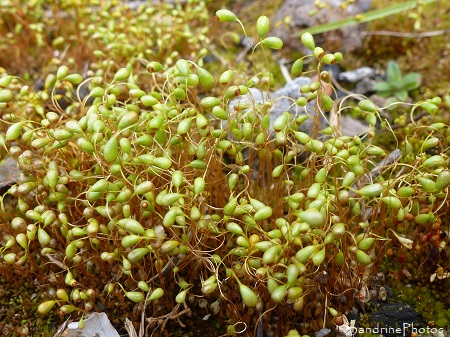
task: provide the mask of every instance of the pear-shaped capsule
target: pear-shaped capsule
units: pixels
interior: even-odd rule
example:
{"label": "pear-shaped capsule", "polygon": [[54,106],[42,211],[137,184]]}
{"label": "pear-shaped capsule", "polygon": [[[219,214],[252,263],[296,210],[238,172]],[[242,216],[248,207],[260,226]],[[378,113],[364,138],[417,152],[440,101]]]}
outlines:
{"label": "pear-shaped capsule", "polygon": [[258,210],[253,216],[254,220],[258,221],[261,220],[266,219],[272,216],[272,208],[269,206],[264,206]]}
{"label": "pear-shaped capsule", "polygon": [[216,12],[216,17],[219,21],[224,22],[233,22],[238,20],[236,15],[232,12],[228,10],[224,9],[222,9],[217,11]]}
{"label": "pear-shaped capsule", "polygon": [[437,177],[435,186],[438,191],[440,191],[447,187],[450,183],[450,173],[448,170],[444,170],[440,172]]}
{"label": "pear-shaped capsule", "polygon": [[379,183],[374,183],[376,184],[372,184],[365,186],[359,190],[355,191],[359,194],[366,197],[378,197],[384,190],[384,186]]}
{"label": "pear-shaped capsule", "polygon": [[150,301],[156,300],[160,298],[164,295],[164,290],[161,288],[157,288],[153,290],[149,298],[149,302]]}
{"label": "pear-shaped capsule", "polygon": [[317,248],[317,245],[309,245],[311,246],[307,246],[298,251],[295,256],[296,260],[301,263],[305,263],[311,256]]}
{"label": "pear-shaped capsule", "polygon": [[356,253],[357,259],[357,261],[364,266],[366,266],[372,263],[370,256],[368,255],[363,251],[359,249],[357,249]]}
{"label": "pear-shaped capsule", "polygon": [[129,78],[130,74],[130,73],[127,68],[122,68],[118,70],[115,75],[114,78],[115,81],[123,81]]}
{"label": "pear-shaped capsule", "polygon": [[69,301],[69,297],[65,289],[59,288],[58,290],[57,288],[56,294],[57,298],[64,301],[68,302]]}
{"label": "pear-shaped capsule", "polygon": [[198,74],[200,82],[203,87],[208,90],[212,89],[215,85],[215,81],[213,75],[205,69],[200,67],[198,67]]}
{"label": "pear-shaped capsule", "polygon": [[134,302],[143,302],[145,299],[145,295],[143,293],[135,291],[131,292],[126,292],[126,297]]}
{"label": "pear-shaped capsule", "polygon": [[358,244],[358,248],[361,250],[365,251],[371,248],[372,245],[375,240],[374,238],[363,238]]}
{"label": "pear-shaped capsule", "polygon": [[127,258],[129,262],[134,263],[138,262],[140,260],[148,254],[149,250],[148,248],[137,248],[135,249],[134,249],[128,253]]}
{"label": "pear-shaped capsule", "polygon": [[24,122],[18,122],[11,125],[6,132],[5,139],[8,141],[14,141],[18,139],[22,130]]}
{"label": "pear-shaped capsule", "polygon": [[262,44],[272,49],[276,49],[277,50],[281,49],[283,45],[283,41],[280,38],[276,37],[268,37],[262,40]]}
{"label": "pear-shaped capsule", "polygon": [[312,51],[315,49],[315,44],[313,36],[309,33],[307,32],[302,34],[301,39],[302,43],[309,49]]}
{"label": "pear-shaped capsule", "polygon": [[271,294],[271,299],[276,303],[282,303],[285,298],[287,294],[287,286],[285,283],[284,285],[280,285],[274,289],[272,293]]}
{"label": "pear-shaped capsule", "polygon": [[269,18],[266,16],[260,16],[257,21],[256,25],[257,33],[258,34],[260,38],[262,38],[268,33],[270,24]]}
{"label": "pear-shaped capsule", "polygon": [[310,208],[306,210],[299,213],[299,217],[302,221],[307,223],[309,224],[313,227],[322,227],[325,223],[326,219],[324,216],[318,209],[314,208]]}
{"label": "pear-shaped capsule", "polygon": [[318,266],[322,264],[325,258],[326,252],[326,250],[327,249],[323,248],[319,251],[314,253],[311,257],[312,261],[315,266]]}
{"label": "pear-shaped capsule", "polygon": [[52,309],[56,302],[55,300],[51,300],[44,302],[38,305],[37,312],[40,314],[44,315],[46,314]]}
{"label": "pear-shaped capsule", "polygon": [[252,289],[245,285],[241,283],[239,283],[239,289],[242,299],[243,303],[248,307],[254,307],[256,306],[258,302],[258,298],[254,291]]}

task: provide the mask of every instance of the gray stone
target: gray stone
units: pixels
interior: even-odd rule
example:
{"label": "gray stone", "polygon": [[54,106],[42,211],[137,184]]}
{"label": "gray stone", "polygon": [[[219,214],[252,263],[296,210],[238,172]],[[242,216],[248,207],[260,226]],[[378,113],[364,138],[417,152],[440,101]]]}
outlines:
{"label": "gray stone", "polygon": [[[304,95],[300,93],[300,87],[311,83],[311,79],[307,77],[299,77],[286,84],[284,87],[274,92],[269,92],[254,88],[250,88],[249,93],[233,100],[229,104],[229,111],[234,111],[235,104],[242,103],[246,103],[251,105],[262,104],[269,101],[273,103],[270,112],[270,132],[274,131],[272,126],[274,122],[283,112],[287,111],[294,116],[299,116],[307,113],[312,113],[315,108],[315,101],[308,103],[307,108],[297,106],[296,102],[299,97]],[[309,119],[300,126],[299,130],[309,133],[313,123],[312,119]],[[323,117],[321,117],[322,126],[326,125]],[[245,111],[240,114],[245,115],[246,111]]]}
{"label": "gray stone", "polygon": [[366,67],[362,67],[351,71],[341,72],[337,77],[338,80],[342,81],[346,81],[354,83],[362,80],[369,77],[370,78],[376,75],[376,71],[374,68]]}
{"label": "gray stone", "polygon": [[2,190],[6,187],[15,183],[19,177],[21,172],[17,165],[16,161],[11,157],[7,157],[5,161],[0,165],[0,190]]}
{"label": "gray stone", "polygon": [[369,125],[366,123],[360,120],[355,119],[350,116],[346,115],[340,117],[340,130],[342,134],[342,135],[349,136],[354,136],[359,135],[365,133],[369,129]]}
{"label": "gray stone", "polygon": [[[319,25],[344,19],[368,11],[371,5],[372,0],[357,0],[346,7],[340,6],[344,1],[332,0],[323,0],[320,2],[326,6],[319,10],[315,4],[316,0],[306,0],[302,1],[294,0],[286,0],[279,9],[273,20],[275,24],[276,28],[272,31],[272,35],[276,36],[282,39],[285,45],[295,50],[301,51],[304,53],[310,53],[308,49],[304,48],[299,38],[295,38],[294,34],[303,29]],[[322,46],[325,40],[337,51],[352,51],[362,46],[362,38],[360,25],[352,25],[340,29],[315,36],[316,44]],[[290,17],[291,21],[289,26],[283,24],[284,17]],[[313,11],[317,11],[314,15],[310,15]],[[278,21],[282,23],[277,26]]]}
{"label": "gray stone", "polygon": [[78,329],[78,322],[73,322],[69,324],[67,330],[68,332],[67,337],[120,337],[118,333],[111,324],[106,314],[104,313],[91,313],[84,321],[85,325],[83,329]]}

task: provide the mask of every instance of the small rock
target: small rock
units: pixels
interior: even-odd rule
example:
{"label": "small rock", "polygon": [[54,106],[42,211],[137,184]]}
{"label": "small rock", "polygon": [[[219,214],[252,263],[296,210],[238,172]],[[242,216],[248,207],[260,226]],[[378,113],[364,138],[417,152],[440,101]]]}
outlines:
{"label": "small rock", "polygon": [[323,328],[317,332],[315,332],[315,337],[323,337],[327,335],[331,332],[331,330],[326,328]]}
{"label": "small rock", "polygon": [[66,331],[68,331],[67,337],[121,337],[115,329],[114,329],[105,313],[91,313],[84,321],[85,325],[83,329],[78,329],[78,322],[73,322],[69,324]]}
{"label": "small rock", "polygon": [[[272,127],[274,122],[283,112],[287,111],[295,116],[299,116],[305,114],[305,108],[299,106],[295,104],[296,100],[301,96],[300,89],[301,86],[311,83],[311,79],[307,77],[300,77],[289,82],[282,88],[274,92],[270,92],[261,90],[260,89],[250,88],[249,93],[243,96],[230,101],[229,106],[229,111],[234,111],[235,105],[239,103],[260,104],[269,101],[273,102],[270,113],[270,132],[274,131]],[[301,124],[299,130],[308,133],[311,131],[313,121],[310,119]],[[314,111],[315,107],[315,101],[308,103],[306,108],[310,113]],[[325,125],[325,121],[322,116],[321,121],[323,127]],[[246,115],[244,111],[242,115]]]}
{"label": "small rock", "polygon": [[11,157],[7,157],[7,159],[0,166],[0,190],[3,190],[4,188],[13,184],[17,181],[20,175],[20,170],[17,165],[16,161]]}
{"label": "small rock", "polygon": [[[304,48],[299,38],[295,38],[294,34],[303,29],[320,25],[326,23],[337,21],[357,15],[366,12],[371,6],[371,0],[357,0],[346,6],[342,6],[343,1],[331,0],[323,0],[319,2],[325,6],[320,10],[316,5],[317,1],[311,0],[297,1],[299,0],[286,0],[281,6],[274,18],[275,26],[277,22],[283,22],[285,17],[290,17],[290,23],[289,27],[285,24],[278,25],[272,32],[272,35],[279,37],[284,41],[285,45],[295,50],[299,50],[305,53],[310,53],[308,49]],[[323,46],[323,43],[332,41],[333,47],[339,50],[350,51],[360,48],[362,44],[361,25],[351,25],[338,30],[333,31],[315,36],[316,45]]]}
{"label": "small rock", "polygon": [[355,119],[350,116],[346,115],[340,117],[340,123],[341,131],[342,135],[349,136],[354,136],[359,135],[365,133],[369,128],[369,124],[365,123],[360,120]]}
{"label": "small rock", "polygon": [[345,81],[353,83],[360,81],[365,78],[370,77],[368,78],[373,77],[376,73],[375,69],[368,67],[362,67],[351,71],[341,72],[336,78],[340,81]]}

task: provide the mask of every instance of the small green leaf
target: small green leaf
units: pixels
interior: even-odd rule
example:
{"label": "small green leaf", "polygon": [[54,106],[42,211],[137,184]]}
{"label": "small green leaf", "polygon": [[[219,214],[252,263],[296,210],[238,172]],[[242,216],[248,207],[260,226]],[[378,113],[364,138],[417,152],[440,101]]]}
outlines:
{"label": "small green leaf", "polygon": [[408,94],[406,90],[402,90],[395,92],[395,97],[399,99],[399,100],[403,102],[407,100],[408,98]]}
{"label": "small green leaf", "polygon": [[414,90],[418,88],[420,86],[421,78],[420,74],[412,72],[405,75],[402,79],[403,88],[408,91]]}
{"label": "small green leaf", "polygon": [[392,91],[394,90],[391,85],[387,82],[383,81],[381,81],[374,84],[373,89],[378,92],[378,94],[384,97],[391,95]]}
{"label": "small green leaf", "polygon": [[397,62],[393,61],[390,61],[387,66],[387,81],[392,83],[393,82],[401,81],[401,72]]}

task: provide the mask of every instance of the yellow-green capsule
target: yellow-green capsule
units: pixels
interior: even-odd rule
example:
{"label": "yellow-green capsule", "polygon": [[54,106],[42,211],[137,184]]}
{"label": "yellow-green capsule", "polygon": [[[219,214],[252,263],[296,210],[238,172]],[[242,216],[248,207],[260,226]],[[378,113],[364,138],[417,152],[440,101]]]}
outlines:
{"label": "yellow-green capsule", "polygon": [[224,206],[223,210],[223,214],[226,216],[232,216],[234,213],[236,209],[237,205],[237,197],[235,198],[230,199],[228,203]]}
{"label": "yellow-green capsule", "polygon": [[169,254],[176,248],[180,245],[180,242],[179,242],[175,240],[168,240],[163,243],[159,249],[159,252],[163,254]]}
{"label": "yellow-green capsule", "polygon": [[387,196],[380,199],[389,207],[392,208],[397,209],[401,208],[402,205],[400,199],[396,198],[398,197],[391,196]]}
{"label": "yellow-green capsule", "polygon": [[154,186],[153,182],[149,181],[144,181],[137,186],[135,187],[134,192],[137,195],[142,195],[147,193],[153,191],[155,187]]}
{"label": "yellow-green capsule", "polygon": [[179,200],[183,195],[179,193],[168,193],[161,197],[161,205],[164,206],[170,206]]}
{"label": "yellow-green capsule", "polygon": [[361,110],[366,111],[373,113],[375,113],[377,112],[377,108],[375,104],[371,101],[366,99],[365,100],[361,100],[358,104],[358,106]]}
{"label": "yellow-green capsule", "polygon": [[318,266],[322,264],[325,258],[326,253],[326,249],[324,248],[319,251],[315,252],[311,257],[312,261],[315,266]]}
{"label": "yellow-green capsule", "polygon": [[323,94],[319,97],[321,98],[322,107],[325,112],[330,112],[334,105],[334,102],[331,97],[325,94]]}
{"label": "yellow-green capsule", "polygon": [[[39,139],[35,139],[31,142],[31,146],[36,149],[40,149],[46,146],[50,141],[50,139],[48,138],[37,138]],[[84,137],[83,140],[85,140],[87,141]],[[81,149],[81,146],[80,147]],[[92,150],[93,152],[93,149]]]}
{"label": "yellow-green capsule", "polygon": [[293,64],[291,68],[291,74],[295,77],[301,76],[303,71],[303,58],[298,58]]}
{"label": "yellow-green capsule", "polygon": [[50,236],[44,229],[40,228],[39,228],[37,232],[38,240],[41,245],[42,246],[46,246],[50,243],[51,239]]}
{"label": "yellow-green capsule", "polygon": [[44,302],[38,305],[37,312],[40,314],[44,315],[48,313],[52,309],[56,302],[56,300],[51,300]]}
{"label": "yellow-green capsule", "polygon": [[118,125],[118,129],[121,130],[126,128],[137,123],[139,119],[139,115],[137,112],[133,111],[129,111],[121,118]]}
{"label": "yellow-green capsule", "polygon": [[366,197],[378,197],[384,190],[384,186],[378,183],[374,183],[376,184],[372,184],[365,186],[359,190],[356,191],[356,193]]}
{"label": "yellow-green capsule", "polygon": [[71,83],[76,85],[80,84],[83,80],[83,79],[82,75],[75,73],[71,73],[73,74],[69,74],[62,79],[65,81],[67,81]]}
{"label": "yellow-green capsule", "polygon": [[312,51],[315,49],[315,44],[313,36],[309,33],[307,32],[302,34],[301,39],[302,43],[309,49]]}
{"label": "yellow-green capsule", "polygon": [[197,177],[194,181],[194,191],[195,195],[199,195],[200,194],[204,191],[205,185],[205,181],[203,177]]}
{"label": "yellow-green capsule", "polygon": [[172,207],[165,215],[163,219],[163,225],[166,227],[170,227],[175,223],[177,215],[177,213],[179,209],[178,207]]}
{"label": "yellow-green capsule", "polygon": [[232,70],[226,70],[226,71],[222,73],[219,79],[219,82],[224,86],[228,85],[231,81],[234,74],[234,71]]}
{"label": "yellow-green capsule", "polygon": [[205,169],[207,165],[205,161],[200,159],[197,159],[190,162],[189,166],[196,169],[203,170]]}
{"label": "yellow-green capsule", "polygon": [[310,226],[315,227],[322,227],[325,223],[326,219],[324,216],[318,209],[314,208],[310,208],[306,210],[299,213],[299,218],[304,222],[308,223]]}
{"label": "yellow-green capsule", "polygon": [[143,239],[143,238],[144,237],[133,234],[129,234],[131,235],[127,235],[122,238],[121,243],[124,248],[129,248],[137,244],[137,243]]}
{"label": "yellow-green capsule", "polygon": [[276,131],[281,131],[287,124],[289,120],[289,113],[286,112],[276,118],[273,124],[273,129]]}
{"label": "yellow-green capsule", "polygon": [[317,245],[311,245],[303,248],[296,253],[295,257],[298,262],[303,263],[307,262],[308,260],[317,248]]}
{"label": "yellow-green capsule", "polygon": [[56,294],[57,298],[64,301],[68,302],[69,301],[69,297],[65,289],[59,288],[58,290],[57,288]]}
{"label": "yellow-green capsule", "polygon": [[283,302],[287,294],[287,285],[285,284],[277,286],[272,292],[271,295],[272,302],[273,300],[275,303],[279,303]]}
{"label": "yellow-green capsule", "polygon": [[359,249],[358,248],[356,253],[357,259],[357,261],[364,266],[366,266],[372,263],[370,256],[368,255],[363,251]]}
{"label": "yellow-green capsule", "polygon": [[424,151],[434,147],[438,146],[440,142],[439,138],[435,137],[431,137],[427,139],[422,143],[422,150]]}
{"label": "yellow-green capsule", "polygon": [[283,42],[280,38],[271,36],[271,37],[264,38],[261,42],[264,46],[269,47],[269,48],[278,50],[282,48],[283,44]]}
{"label": "yellow-green capsule", "polygon": [[432,193],[432,192],[436,191],[436,183],[432,180],[428,178],[423,177],[419,177],[417,178],[424,191],[428,193]]}
{"label": "yellow-green capsule", "polygon": [[159,63],[155,61],[152,61],[147,64],[146,69],[149,73],[152,73],[161,71],[163,68],[163,66]]}
{"label": "yellow-green capsule", "polygon": [[279,178],[283,172],[284,168],[285,168],[285,164],[281,164],[277,166],[272,170],[272,177],[275,178]]}
{"label": "yellow-green capsule", "polygon": [[219,21],[224,22],[232,22],[237,21],[237,17],[234,13],[230,11],[225,9],[221,9],[221,10],[216,11],[216,17]]}
{"label": "yellow-green capsule", "polygon": [[197,71],[200,82],[203,87],[208,90],[212,89],[215,85],[215,81],[214,78],[211,73],[206,70],[206,69],[199,67],[198,67]]}
{"label": "yellow-green capsule", "polygon": [[358,248],[361,250],[365,251],[371,248],[372,245],[375,240],[374,238],[363,238],[358,244]]}
{"label": "yellow-green capsule", "polygon": [[443,166],[446,164],[446,160],[440,155],[434,155],[424,161],[422,165],[423,166],[427,168],[434,168]]}
{"label": "yellow-green capsule", "polygon": [[58,68],[56,76],[57,80],[61,80],[62,79],[68,75],[68,71],[69,71],[67,66],[63,65]]}
{"label": "yellow-green capsule", "polygon": [[145,295],[143,293],[134,291],[132,292],[126,292],[126,297],[132,301],[137,303],[142,302],[145,300]]}
{"label": "yellow-green capsule", "polygon": [[262,259],[263,264],[266,265],[271,265],[278,261],[281,253],[282,251],[282,247],[277,245],[278,246],[272,246],[267,249],[264,253]]}
{"label": "yellow-green capsule", "polygon": [[272,208],[269,206],[265,206],[261,208],[253,215],[254,220],[258,221],[261,220],[266,219],[272,216]]}
{"label": "yellow-green capsule", "polygon": [[117,224],[129,232],[133,234],[140,235],[145,235],[145,230],[143,226],[137,221],[133,219],[121,219]]}
{"label": "yellow-green capsule", "polygon": [[164,290],[161,288],[157,288],[153,290],[149,298],[149,302],[150,301],[156,300],[160,298],[164,295]]}
{"label": "yellow-green capsule", "polygon": [[258,34],[260,38],[262,38],[266,35],[269,30],[270,22],[268,17],[266,16],[260,16],[257,21],[256,25],[257,33]]}
{"label": "yellow-green capsule", "polygon": [[343,266],[345,260],[344,255],[342,251],[339,251],[335,256],[335,262],[336,266]]}
{"label": "yellow-green capsule", "polygon": [[130,72],[125,68],[120,68],[116,73],[114,77],[114,81],[119,81],[117,82],[123,81],[129,78],[130,76]]}
{"label": "yellow-green capsule", "polygon": [[238,235],[244,235],[244,233],[241,227],[241,226],[234,222],[228,222],[226,226],[228,232]]}
{"label": "yellow-green capsule", "polygon": [[216,106],[219,106],[222,102],[222,101],[215,97],[204,97],[201,101],[200,103],[204,108],[211,109]]}
{"label": "yellow-green capsule", "polygon": [[248,307],[254,307],[256,306],[258,302],[258,298],[254,291],[252,289],[247,286],[242,284],[243,283],[239,283],[239,289],[243,303]]}
{"label": "yellow-green capsule", "polygon": [[135,263],[142,259],[143,258],[148,254],[149,250],[148,248],[137,248],[135,249],[134,249],[128,253],[127,258],[131,263]]}
{"label": "yellow-green capsule", "polygon": [[166,170],[170,168],[172,164],[172,162],[169,158],[165,157],[156,157],[158,158],[154,158],[152,164],[158,167],[159,168]]}
{"label": "yellow-green capsule", "polygon": [[295,284],[300,273],[300,267],[293,263],[291,263],[286,269],[287,283],[286,283],[289,287],[295,285]]}
{"label": "yellow-green capsule", "polygon": [[133,194],[131,190],[127,188],[125,188],[116,196],[115,201],[122,203],[126,202],[130,200]]}
{"label": "yellow-green capsule", "polygon": [[89,190],[93,192],[105,192],[108,188],[109,186],[109,182],[105,179],[99,179],[95,184],[91,186]]}
{"label": "yellow-green capsule", "polygon": [[68,259],[72,259],[75,255],[77,250],[73,242],[72,242],[68,244],[65,251],[65,254]]}
{"label": "yellow-green capsule", "polygon": [[185,77],[189,75],[191,71],[190,72],[190,67],[189,63],[185,60],[183,59],[179,59],[176,63],[176,67],[180,74]]}
{"label": "yellow-green capsule", "polygon": [[447,187],[450,183],[450,173],[448,170],[444,170],[440,172],[437,177],[435,186],[438,191],[440,191]]}
{"label": "yellow-green capsule", "polygon": [[8,129],[5,135],[6,142],[7,141],[14,141],[18,139],[22,130],[24,123],[25,122],[18,122],[13,124],[8,128]]}
{"label": "yellow-green capsule", "polygon": [[409,186],[401,186],[397,191],[397,195],[400,197],[407,198],[411,197],[414,193],[415,192],[414,188],[413,188]]}

